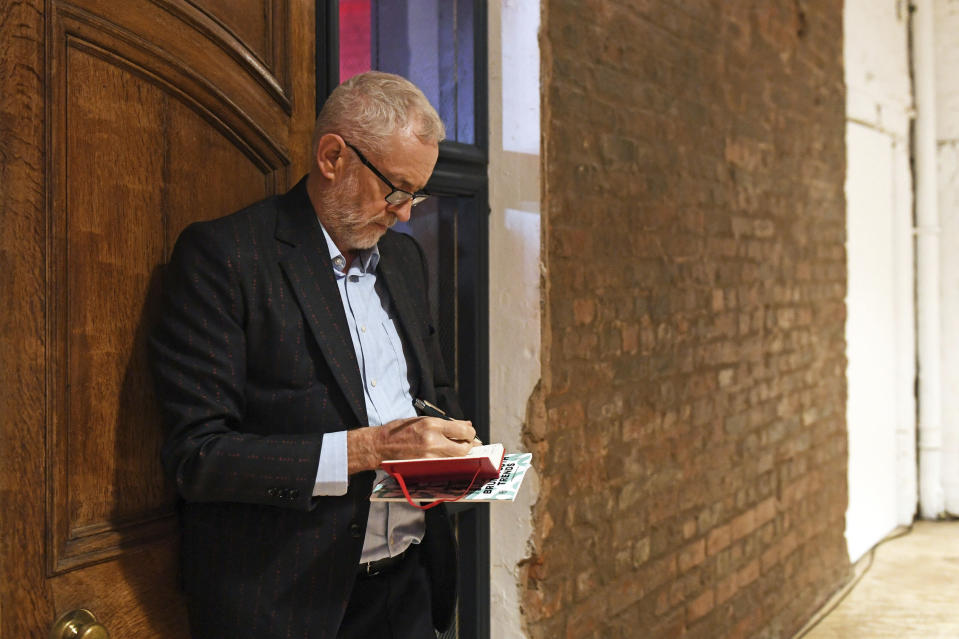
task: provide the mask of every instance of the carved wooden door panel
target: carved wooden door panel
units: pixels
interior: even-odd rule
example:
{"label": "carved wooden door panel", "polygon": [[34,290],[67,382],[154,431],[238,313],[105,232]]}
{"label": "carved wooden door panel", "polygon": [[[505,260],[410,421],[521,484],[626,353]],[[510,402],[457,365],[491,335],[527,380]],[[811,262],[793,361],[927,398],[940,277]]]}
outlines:
{"label": "carved wooden door panel", "polygon": [[176,587],[176,538],[173,491],[162,475],[157,455],[162,436],[146,360],[146,341],[156,309],[162,270],[180,230],[191,221],[222,215],[293,184],[307,169],[314,112],[314,1],[301,0],[2,0],[0,15],[0,381],[0,474],[2,481],[0,564],[0,637],[47,637],[55,618],[74,609],[89,609],[114,639],[187,637],[185,617]]}

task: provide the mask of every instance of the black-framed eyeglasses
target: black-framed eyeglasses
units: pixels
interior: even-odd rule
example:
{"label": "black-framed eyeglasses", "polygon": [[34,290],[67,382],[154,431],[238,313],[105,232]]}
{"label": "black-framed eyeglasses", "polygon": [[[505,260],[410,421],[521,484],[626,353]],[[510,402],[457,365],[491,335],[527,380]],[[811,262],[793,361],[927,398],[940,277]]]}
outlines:
{"label": "black-framed eyeglasses", "polygon": [[411,201],[411,206],[415,206],[427,199],[431,195],[424,190],[413,193],[398,188],[387,178],[369,161],[365,157],[358,149],[344,139],[344,143],[354,152],[362,163],[368,168],[382,181],[390,188],[390,192],[386,195],[385,200],[389,205],[398,206],[404,204],[408,201]]}

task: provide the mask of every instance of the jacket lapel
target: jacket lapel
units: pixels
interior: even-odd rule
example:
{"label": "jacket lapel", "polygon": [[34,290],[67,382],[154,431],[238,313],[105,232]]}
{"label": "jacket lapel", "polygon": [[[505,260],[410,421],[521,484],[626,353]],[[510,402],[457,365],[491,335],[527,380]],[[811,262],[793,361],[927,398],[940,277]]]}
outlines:
{"label": "jacket lapel", "polygon": [[366,426],[368,422],[359,369],[342,302],[333,273],[327,246],[306,189],[305,178],[290,191],[281,197],[275,239],[286,246],[278,246],[279,262],[330,370],[357,417],[359,426]]}
{"label": "jacket lapel", "polygon": [[411,394],[416,397],[425,384],[425,380],[433,376],[421,334],[423,323],[415,308],[398,261],[398,257],[391,249],[390,243],[385,236],[379,243],[380,261],[377,270],[382,277],[397,313],[401,327],[406,338],[404,344],[411,349],[417,375],[411,377]]}

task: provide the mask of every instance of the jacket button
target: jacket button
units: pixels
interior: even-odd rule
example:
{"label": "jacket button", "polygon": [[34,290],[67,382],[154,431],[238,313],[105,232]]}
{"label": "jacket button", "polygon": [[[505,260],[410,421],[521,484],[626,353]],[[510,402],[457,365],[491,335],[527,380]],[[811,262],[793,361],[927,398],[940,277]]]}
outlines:
{"label": "jacket button", "polygon": [[271,487],[267,489],[267,493],[270,497],[274,497],[274,498],[278,496],[278,492],[277,488],[273,487]]}
{"label": "jacket button", "polygon": [[289,490],[289,497],[290,499],[294,499],[298,498],[299,494],[299,490],[296,488],[294,488]]}
{"label": "jacket button", "polygon": [[356,523],[351,524],[349,529],[350,533],[353,538],[361,538],[362,530],[360,525]]}

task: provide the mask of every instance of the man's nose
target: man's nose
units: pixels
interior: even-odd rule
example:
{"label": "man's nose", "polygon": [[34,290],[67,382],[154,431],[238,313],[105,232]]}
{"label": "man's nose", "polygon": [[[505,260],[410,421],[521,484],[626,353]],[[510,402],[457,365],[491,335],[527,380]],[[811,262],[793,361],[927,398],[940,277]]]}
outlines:
{"label": "man's nose", "polygon": [[408,200],[400,204],[388,207],[394,214],[399,222],[408,222],[411,216],[412,206],[412,200]]}

